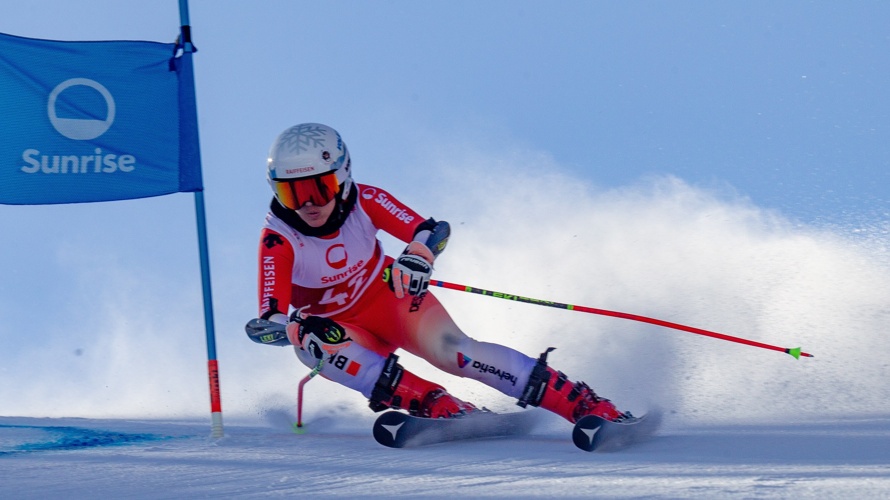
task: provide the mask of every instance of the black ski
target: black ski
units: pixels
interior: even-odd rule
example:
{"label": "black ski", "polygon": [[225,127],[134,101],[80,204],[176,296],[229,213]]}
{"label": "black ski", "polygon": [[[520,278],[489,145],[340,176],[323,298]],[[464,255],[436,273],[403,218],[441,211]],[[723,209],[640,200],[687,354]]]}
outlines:
{"label": "black ski", "polygon": [[643,440],[651,435],[657,428],[660,422],[660,415],[656,413],[650,413],[637,417],[631,417],[618,421],[609,421],[594,415],[590,415],[583,417],[575,424],[572,436],[574,444],[579,448],[585,451],[599,450],[604,451],[613,451]]}
{"label": "black ski", "polygon": [[525,434],[531,431],[537,419],[534,411],[526,411],[501,414],[488,411],[479,411],[453,418],[436,419],[416,417],[397,411],[389,411],[379,416],[373,425],[373,434],[376,441],[385,446],[394,448],[415,447],[459,440],[493,438]]}

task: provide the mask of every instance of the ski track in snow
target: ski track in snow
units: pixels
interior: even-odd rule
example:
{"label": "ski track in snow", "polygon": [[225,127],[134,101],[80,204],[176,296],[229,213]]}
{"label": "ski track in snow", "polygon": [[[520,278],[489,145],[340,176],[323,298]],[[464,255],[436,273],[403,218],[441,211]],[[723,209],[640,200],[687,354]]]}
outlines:
{"label": "ski track in snow", "polygon": [[[337,429],[296,435],[284,426],[228,425],[224,439],[209,439],[209,423],[78,419],[41,419],[0,417],[0,466],[4,498],[94,498],[98,495],[119,498],[252,497],[489,497],[521,497],[821,498],[886,498],[890,491],[890,416],[814,423],[677,427],[660,430],[652,439],[619,451],[586,453],[572,446],[568,424],[562,433],[548,428],[525,437],[452,443],[413,449],[391,449],[378,445],[368,432]],[[67,448],[53,445],[67,441],[82,444]]]}

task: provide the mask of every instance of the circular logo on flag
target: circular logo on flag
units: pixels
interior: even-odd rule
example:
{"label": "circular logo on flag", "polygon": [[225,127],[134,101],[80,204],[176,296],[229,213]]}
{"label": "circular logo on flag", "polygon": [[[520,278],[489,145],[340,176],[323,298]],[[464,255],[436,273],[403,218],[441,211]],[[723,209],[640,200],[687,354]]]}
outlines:
{"label": "circular logo on flag", "polygon": [[[109,129],[115,118],[116,109],[113,97],[105,87],[96,81],[84,78],[73,78],[63,82],[54,88],[49,96],[48,105],[48,115],[51,123],[58,132],[69,139],[78,140],[90,140],[99,137]],[[91,88],[98,92],[105,101],[107,108],[107,115],[104,120],[88,119],[60,118],[57,114],[56,105],[60,94],[66,90],[76,86],[83,86]]]}

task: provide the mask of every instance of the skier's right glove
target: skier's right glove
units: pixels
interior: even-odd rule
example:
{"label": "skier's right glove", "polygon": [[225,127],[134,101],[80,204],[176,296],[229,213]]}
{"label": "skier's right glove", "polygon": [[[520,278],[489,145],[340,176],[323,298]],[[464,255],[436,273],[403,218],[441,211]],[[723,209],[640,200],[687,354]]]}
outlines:
{"label": "skier's right glove", "polygon": [[423,295],[428,289],[433,268],[433,262],[446,247],[450,233],[450,225],[445,221],[438,222],[431,218],[417,226],[414,238],[409,244],[393,265],[391,269],[390,284],[397,298],[403,298],[406,292],[413,296]]}
{"label": "skier's right glove", "polygon": [[347,337],[345,329],[332,319],[318,316],[310,316],[302,313],[303,307],[291,314],[287,328],[288,336],[294,345],[298,345],[316,359],[321,359],[332,356],[351,343],[351,339]]}
{"label": "skier's right glove", "polygon": [[391,275],[393,290],[397,298],[403,298],[406,292],[414,296],[421,295],[427,291],[433,269],[432,264],[433,256],[431,251],[422,244],[412,241],[405,250],[393,264]]}

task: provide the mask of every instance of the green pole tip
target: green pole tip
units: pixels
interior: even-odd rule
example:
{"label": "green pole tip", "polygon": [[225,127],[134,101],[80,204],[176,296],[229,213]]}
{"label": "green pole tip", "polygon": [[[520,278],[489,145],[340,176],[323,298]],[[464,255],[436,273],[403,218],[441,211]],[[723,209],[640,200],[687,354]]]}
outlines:
{"label": "green pole tip", "polygon": [[786,349],[786,352],[791,355],[796,359],[799,359],[801,354],[801,348],[800,347],[796,348]]}
{"label": "green pole tip", "polygon": [[296,434],[302,434],[306,433],[305,424],[301,425],[301,424],[294,423],[293,426],[293,432]]}

